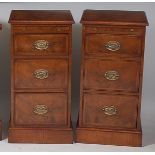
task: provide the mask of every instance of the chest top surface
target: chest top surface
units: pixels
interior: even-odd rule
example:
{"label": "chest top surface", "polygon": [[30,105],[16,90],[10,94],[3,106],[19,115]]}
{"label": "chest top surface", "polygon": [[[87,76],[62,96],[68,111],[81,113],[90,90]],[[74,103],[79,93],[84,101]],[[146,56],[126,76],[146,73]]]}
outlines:
{"label": "chest top surface", "polygon": [[73,24],[74,22],[74,20],[72,16],[70,11],[68,10],[12,10],[9,21],[9,23],[14,24]]}
{"label": "chest top surface", "polygon": [[111,10],[84,10],[82,17],[80,22],[84,24],[96,24],[113,25],[126,25],[143,26],[147,26],[148,24],[148,22],[144,11],[129,11]]}

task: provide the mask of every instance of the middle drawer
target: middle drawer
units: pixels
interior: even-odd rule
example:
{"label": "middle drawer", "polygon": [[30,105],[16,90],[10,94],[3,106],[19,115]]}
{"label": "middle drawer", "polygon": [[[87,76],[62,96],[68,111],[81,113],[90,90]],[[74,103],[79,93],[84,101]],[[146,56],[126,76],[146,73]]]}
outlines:
{"label": "middle drawer", "polygon": [[22,88],[31,89],[35,88],[50,89],[50,88],[55,89],[67,89],[68,77],[68,60],[66,59],[50,59],[26,60],[21,60],[21,59],[15,61],[15,77],[15,88],[18,89]]}
{"label": "middle drawer", "polygon": [[139,78],[140,66],[138,62],[134,61],[116,61],[108,60],[92,59],[88,59],[85,61],[84,68],[84,75],[83,73],[84,79],[84,89],[88,89],[105,90],[112,90],[125,91],[138,92],[139,86]]}

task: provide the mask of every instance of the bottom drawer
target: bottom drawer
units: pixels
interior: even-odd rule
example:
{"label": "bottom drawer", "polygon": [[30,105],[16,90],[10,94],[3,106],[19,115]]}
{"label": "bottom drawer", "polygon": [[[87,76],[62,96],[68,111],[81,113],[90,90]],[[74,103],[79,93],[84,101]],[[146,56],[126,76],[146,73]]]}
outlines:
{"label": "bottom drawer", "polygon": [[129,128],[136,128],[137,120],[137,119],[138,97],[134,96],[115,95],[93,94],[85,94],[84,97],[83,101],[82,124],[87,127],[102,127]]}
{"label": "bottom drawer", "polygon": [[15,106],[14,108],[15,116],[14,120],[16,125],[28,125],[35,126],[39,125],[59,126],[66,126],[67,124],[67,98],[66,94],[60,93],[19,93],[15,94]]}

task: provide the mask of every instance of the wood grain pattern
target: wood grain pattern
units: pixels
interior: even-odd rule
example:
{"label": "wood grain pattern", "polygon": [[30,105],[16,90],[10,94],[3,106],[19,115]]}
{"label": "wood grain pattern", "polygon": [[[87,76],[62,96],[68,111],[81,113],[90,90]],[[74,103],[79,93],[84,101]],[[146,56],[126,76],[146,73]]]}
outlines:
{"label": "wood grain pattern", "polygon": [[37,33],[41,34],[45,34],[49,33],[58,34],[64,33],[65,34],[70,32],[70,26],[66,25],[64,25],[64,24],[60,26],[61,25],[56,24],[58,25],[42,25],[36,26],[38,25],[12,25],[12,31],[13,29],[14,33],[19,34],[27,33],[28,34],[39,34]]}
{"label": "wood grain pattern", "polygon": [[23,128],[9,128],[9,133],[8,142],[11,143],[27,143],[44,144],[69,144],[73,143],[72,132],[73,131],[69,128],[64,128],[66,129],[61,128],[57,129],[49,128],[27,128],[21,127]]}
{"label": "wood grain pattern", "polygon": [[127,146],[138,147],[142,146],[142,136],[141,131],[127,131],[115,130],[101,129],[83,128],[78,128],[76,134],[77,137],[76,142],[79,143],[84,142],[82,143],[93,144],[97,144],[112,145]]}
{"label": "wood grain pattern", "polygon": [[9,23],[14,24],[73,24],[74,22],[73,18],[70,11],[68,10],[12,10],[9,21]]}
{"label": "wood grain pattern", "polygon": [[[84,94],[83,101],[83,112],[82,116],[83,118],[81,123],[79,124],[81,125],[89,127],[94,126],[98,127],[113,128],[127,128],[131,129],[132,128],[136,128],[137,124],[137,119],[138,97],[136,96],[129,96],[115,95],[95,94]],[[116,114],[112,115],[106,115],[103,110],[106,107],[110,107],[113,106],[117,109]]]}
{"label": "wood grain pattern", "polygon": [[[141,38],[139,36],[127,35],[117,35],[99,34],[90,34],[86,35],[86,45],[85,50],[86,54],[94,54],[104,56],[108,55],[109,56],[120,55],[121,57],[125,56],[132,57],[137,56],[141,56]],[[107,45],[109,41],[117,41],[120,45],[120,49],[116,51],[111,51],[106,48],[106,44]]]}
{"label": "wood grain pattern", "polygon": [[[84,143],[88,143],[117,145],[138,146],[142,146],[142,137],[140,113],[141,105],[142,80],[143,76],[144,45],[145,45],[145,28],[148,24],[146,16],[144,12],[103,10],[85,10],[81,19],[82,27],[82,49],[81,70],[80,93],[80,107],[78,123],[76,133],[76,142]],[[116,71],[118,78],[115,80],[108,80],[105,76],[106,71]],[[116,48],[119,44],[109,47],[119,50],[108,51],[105,45],[110,41],[120,42],[120,48]],[[113,115],[105,115],[105,107],[110,107],[112,107],[112,110],[109,108],[109,112],[114,111]]]}
{"label": "wood grain pattern", "polygon": [[147,18],[146,17],[145,12],[141,11],[129,11],[111,10],[85,10],[83,13],[81,20],[81,23],[84,24],[96,24],[113,25],[123,25],[132,26],[130,25],[139,26],[147,26],[148,24]]}
{"label": "wood grain pattern", "polygon": [[[16,35],[15,36],[15,44],[14,42],[15,50],[15,55],[23,55],[27,56],[34,55],[41,55],[39,56],[48,55],[68,55],[68,35],[60,34],[41,34],[43,35],[37,34],[21,34],[23,35],[18,34]],[[35,48],[35,42],[40,40],[44,40],[44,41],[48,42],[48,46],[47,49],[40,50],[40,49]]]}
{"label": "wood grain pattern", "polygon": [[[9,142],[28,143],[72,143],[71,111],[71,67],[72,27],[73,19],[70,11],[25,11],[15,10],[11,12],[9,23],[11,23],[11,47],[12,45],[11,54],[11,117],[9,131]],[[35,49],[34,43],[39,40],[44,40],[44,42],[39,45],[44,49]],[[47,44],[49,48],[44,48]]]}
{"label": "wood grain pattern", "polygon": [[[66,94],[60,93],[16,93],[15,96],[15,110],[14,114],[15,116],[14,121],[16,126],[21,127],[19,126],[34,127],[40,126],[45,127],[43,126],[52,127],[67,127],[70,122],[67,122],[67,98]],[[37,105],[43,105],[47,107],[47,113],[40,115],[34,112]]]}
{"label": "wood grain pattern", "polygon": [[132,27],[127,26],[123,26],[123,27],[120,25],[121,26],[117,25],[97,25],[93,24],[95,25],[83,25],[83,29],[84,28],[86,33],[97,34],[95,33],[102,34],[100,33],[109,34],[116,34],[120,35],[121,34],[134,35],[139,36],[143,34],[144,33],[144,29],[141,27],[132,26]]}
{"label": "wood grain pattern", "polygon": [[[45,60],[40,59],[30,60],[31,59],[25,60],[22,59],[15,61],[15,65],[14,63],[15,69],[15,88],[18,89],[28,89],[32,88],[36,89],[40,88],[45,89],[53,89],[66,90],[68,87],[68,60],[64,59],[43,59]],[[48,71],[48,77],[44,79],[38,79],[34,74],[37,69],[43,69],[47,71]]]}
{"label": "wood grain pattern", "polygon": [[[83,84],[84,89],[88,89],[107,90],[115,90],[133,92],[137,92],[139,88],[139,75],[140,77],[139,71],[140,67],[139,63],[132,61],[133,62],[123,61],[104,60],[92,59],[86,59],[84,65],[85,70],[84,71],[84,76],[83,78],[84,82],[84,86]],[[119,78],[116,80],[112,81],[105,78],[105,73],[108,71],[117,71],[119,74]]]}

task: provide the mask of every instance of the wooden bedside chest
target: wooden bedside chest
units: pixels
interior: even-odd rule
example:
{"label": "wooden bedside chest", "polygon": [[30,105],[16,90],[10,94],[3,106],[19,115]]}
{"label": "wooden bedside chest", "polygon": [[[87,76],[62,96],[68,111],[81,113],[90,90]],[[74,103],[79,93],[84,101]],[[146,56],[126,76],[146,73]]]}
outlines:
{"label": "wooden bedside chest", "polygon": [[[0,119],[0,140],[2,140],[2,121]],[[2,24],[0,24],[0,32],[2,29]]]}
{"label": "wooden bedside chest", "polygon": [[74,22],[70,11],[66,10],[60,10],[51,11],[45,10],[12,10],[9,22],[11,25],[11,40],[12,44],[11,57],[11,68],[12,72],[11,83],[11,116],[8,141],[12,143],[16,142],[17,143],[72,143],[71,111],[71,67],[72,33],[72,25]]}
{"label": "wooden bedside chest", "polygon": [[141,11],[119,11],[89,10],[85,10],[82,17],[81,22],[83,24],[82,29],[83,36],[82,49],[81,77],[80,92],[81,97],[80,106],[79,119],[76,134],[76,142],[85,143],[107,144],[114,145],[142,146],[142,133],[141,128],[140,115],[142,83],[144,51],[145,33],[145,29],[148,23],[145,13]]}

